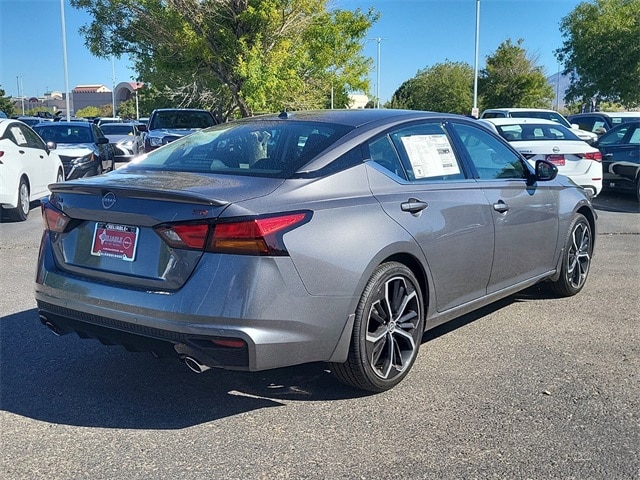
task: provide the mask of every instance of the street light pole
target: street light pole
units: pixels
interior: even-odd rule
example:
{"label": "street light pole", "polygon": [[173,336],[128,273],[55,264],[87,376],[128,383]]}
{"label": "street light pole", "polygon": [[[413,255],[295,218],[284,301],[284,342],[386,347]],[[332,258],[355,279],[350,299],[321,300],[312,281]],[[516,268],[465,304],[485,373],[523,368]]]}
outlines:
{"label": "street light pole", "polygon": [[380,61],[381,41],[387,38],[376,37],[378,38],[372,38],[368,40],[377,40],[377,65],[376,70],[377,68],[376,99],[376,108],[380,109]]}
{"label": "street light pole", "polygon": [[67,54],[66,33],[66,29],[64,9],[64,0],[60,0],[61,17],[62,25],[63,56],[64,71],[66,96],[66,117],[67,121],[70,121],[70,97],[69,88],[68,73]]}
{"label": "street light pole", "polygon": [[477,104],[478,90],[478,62],[479,40],[479,29],[480,7],[480,0],[476,0],[476,19],[475,42],[475,56],[474,79],[474,93],[472,115],[477,118],[479,117],[479,112]]}

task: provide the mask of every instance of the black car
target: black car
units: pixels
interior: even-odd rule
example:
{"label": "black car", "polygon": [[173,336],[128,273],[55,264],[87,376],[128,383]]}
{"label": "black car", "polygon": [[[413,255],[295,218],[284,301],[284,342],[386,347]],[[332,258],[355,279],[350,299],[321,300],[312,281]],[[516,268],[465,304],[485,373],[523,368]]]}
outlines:
{"label": "black car", "polygon": [[636,193],[640,202],[640,121],[621,123],[601,136],[596,145],[602,153],[603,171],[603,188]]}
{"label": "black car", "polygon": [[198,130],[212,126],[216,124],[214,117],[209,111],[197,109],[156,109],[152,113],[149,119],[144,145],[145,153]]}
{"label": "black car", "polygon": [[113,147],[97,125],[87,122],[45,122],[34,125],[34,130],[47,142],[53,142],[56,146],[58,154],[64,166],[66,180],[90,176],[99,175],[106,171],[113,170],[115,165],[115,159]]}
{"label": "black car", "polygon": [[580,129],[590,131],[596,133],[601,134],[625,122],[640,121],[640,112],[590,112],[571,115],[566,118],[573,124],[577,124]]}

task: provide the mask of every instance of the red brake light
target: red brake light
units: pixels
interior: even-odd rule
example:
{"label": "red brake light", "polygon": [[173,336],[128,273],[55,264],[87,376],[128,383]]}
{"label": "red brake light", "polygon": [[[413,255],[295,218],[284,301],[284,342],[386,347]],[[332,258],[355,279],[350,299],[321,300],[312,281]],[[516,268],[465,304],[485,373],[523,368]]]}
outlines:
{"label": "red brake light", "polygon": [[60,233],[64,231],[69,223],[71,218],[62,212],[56,209],[50,204],[44,201],[41,206],[43,222],[44,222],[44,228],[49,231],[56,233]]}
{"label": "red brake light", "polygon": [[156,232],[173,248],[196,249],[200,250],[204,249],[209,228],[209,224],[181,224],[183,225],[164,226],[156,228]]}
{"label": "red brake light", "polygon": [[583,158],[600,162],[602,161],[602,156],[601,152],[597,151],[599,152],[589,152],[581,155],[582,159]]}
{"label": "red brake light", "polygon": [[286,250],[281,240],[282,234],[305,222],[309,216],[309,213],[300,212],[296,213],[267,217],[263,217],[245,221],[230,223],[216,224],[207,251],[258,255],[287,255]]}
{"label": "red brake light", "polygon": [[252,219],[214,224],[210,223],[164,225],[154,229],[171,248],[203,250],[210,252],[253,255],[287,255],[281,236],[287,231],[306,222],[310,217],[310,212],[296,212]]}

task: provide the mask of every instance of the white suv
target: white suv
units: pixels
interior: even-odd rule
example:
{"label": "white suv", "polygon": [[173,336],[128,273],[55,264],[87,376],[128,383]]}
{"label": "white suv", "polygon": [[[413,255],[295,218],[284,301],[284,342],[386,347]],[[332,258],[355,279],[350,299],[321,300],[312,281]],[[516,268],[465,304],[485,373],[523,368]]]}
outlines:
{"label": "white suv", "polygon": [[597,134],[585,130],[581,130],[577,124],[571,124],[559,113],[553,110],[547,109],[523,108],[499,108],[497,109],[488,109],[482,112],[480,119],[505,118],[531,118],[544,119],[554,121],[568,128],[571,128],[576,135],[582,140],[592,145],[598,138]]}

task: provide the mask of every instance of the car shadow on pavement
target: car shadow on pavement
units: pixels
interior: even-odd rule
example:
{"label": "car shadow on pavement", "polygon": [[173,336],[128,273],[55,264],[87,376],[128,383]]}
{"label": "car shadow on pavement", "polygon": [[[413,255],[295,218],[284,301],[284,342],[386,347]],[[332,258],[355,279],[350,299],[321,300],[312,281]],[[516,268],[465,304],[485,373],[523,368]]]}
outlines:
{"label": "car shadow on pavement", "polygon": [[634,195],[607,191],[603,191],[596,197],[592,201],[594,208],[601,211],[624,213],[640,213],[640,204]]}
{"label": "car shadow on pavement", "polygon": [[342,385],[330,374],[325,363],[310,364],[261,372],[235,372],[213,369],[198,376],[175,358],[157,359],[146,353],[128,352],[123,347],[102,345],[96,340],[82,340],[74,334],[57,337],[40,324],[36,308],[0,318],[0,409],[19,415],[51,423],[110,428],[155,429],[179,429],[263,408],[283,406],[292,401],[313,401],[364,397],[369,394]]}

